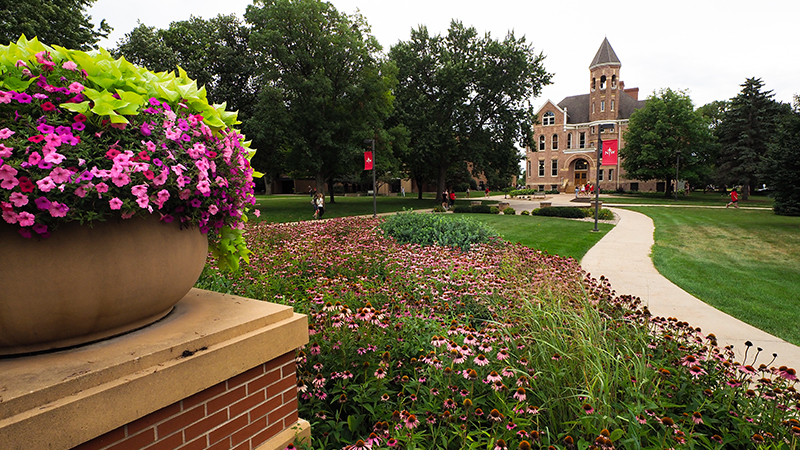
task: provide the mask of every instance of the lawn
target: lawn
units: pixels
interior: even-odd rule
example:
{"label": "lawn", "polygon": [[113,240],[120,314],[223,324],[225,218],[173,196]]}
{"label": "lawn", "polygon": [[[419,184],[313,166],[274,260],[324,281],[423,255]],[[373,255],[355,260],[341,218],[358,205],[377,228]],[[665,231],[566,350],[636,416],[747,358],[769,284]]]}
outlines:
{"label": "lawn", "polygon": [[[515,215],[467,214],[471,217],[492,227],[507,241],[520,243],[529,247],[546,251],[550,254],[579,259],[614,226],[607,224],[599,224],[597,233],[592,232],[593,223],[557,218]],[[260,221],[280,223],[310,220],[314,213],[308,196],[288,195],[286,196],[257,196],[257,207],[261,212]],[[325,218],[331,218],[373,214],[372,197],[349,197],[337,196],[334,204],[326,203]],[[407,209],[420,210],[432,208],[438,204],[431,198],[418,199],[414,196],[401,197],[392,196],[388,197],[376,197],[378,214],[400,211]],[[486,204],[493,204],[497,201],[487,201]]]}
{"label": "lawn", "polygon": [[[620,194],[602,194],[601,199],[604,203],[619,204],[636,204],[659,205],[684,206],[725,206],[730,200],[729,195],[716,192],[711,192],[705,193],[701,192],[693,192],[688,196],[679,195],[677,202],[673,197],[665,198],[663,193],[651,192],[643,192]],[[761,195],[756,196],[751,196],[748,201],[739,201],[740,206],[771,208],[774,202],[771,198]]]}
{"label": "lawn", "polygon": [[680,287],[711,305],[758,328],[800,346],[800,330],[797,326],[800,316],[800,264],[796,261],[800,250],[800,217],[778,216],[767,210],[748,210],[688,208],[649,208],[630,208],[643,213],[653,219],[656,227],[652,261],[659,272]]}
{"label": "lawn", "polygon": [[593,232],[594,222],[589,222],[560,218],[517,215],[465,214],[491,227],[506,240],[513,243],[520,243],[528,247],[546,251],[550,254],[573,258],[580,261],[587,251],[609,231],[614,227],[610,224],[602,223],[598,224],[599,232]]}

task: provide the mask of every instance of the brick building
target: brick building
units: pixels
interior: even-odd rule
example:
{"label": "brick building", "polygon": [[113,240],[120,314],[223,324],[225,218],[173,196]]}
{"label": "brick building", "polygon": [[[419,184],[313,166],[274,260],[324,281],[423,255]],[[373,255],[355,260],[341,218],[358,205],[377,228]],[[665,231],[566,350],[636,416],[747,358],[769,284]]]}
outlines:
{"label": "brick building", "polygon": [[570,193],[578,186],[589,182],[603,189],[646,190],[655,190],[656,182],[641,182],[626,179],[619,163],[612,165],[600,165],[599,185],[597,179],[597,149],[599,127],[603,126],[601,137],[604,143],[616,140],[618,149],[624,147],[623,135],[632,112],[643,107],[646,101],[638,99],[639,88],[626,88],[620,77],[621,62],[606,38],[603,42],[590,65],[589,93],[567,97],[557,104],[549,100],[537,111],[539,121],[533,128],[534,148],[526,148],[526,187],[541,190],[557,190]]}

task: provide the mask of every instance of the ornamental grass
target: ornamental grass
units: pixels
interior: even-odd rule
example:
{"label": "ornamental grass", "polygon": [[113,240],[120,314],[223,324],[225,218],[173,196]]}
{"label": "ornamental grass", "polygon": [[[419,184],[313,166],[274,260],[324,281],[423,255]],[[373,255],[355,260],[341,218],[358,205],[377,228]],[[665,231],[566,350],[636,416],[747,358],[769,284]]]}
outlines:
{"label": "ornamental grass", "polygon": [[713,334],[706,334],[675,318],[652,317],[637,298],[617,294],[605,278],[593,279],[574,261],[516,245],[496,242],[471,246],[469,251],[448,247],[399,244],[379,231],[380,219],[346,218],[333,220],[284,224],[248,224],[247,236],[252,262],[237,277],[208,266],[197,286],[289,305],[308,316],[310,343],[297,351],[300,416],[312,422],[312,448],[319,449],[464,449],[631,449],[696,448],[701,449],[796,448],[800,428],[795,369],[771,367],[771,356],[749,346],[745,361],[734,361],[732,349],[719,347]]}

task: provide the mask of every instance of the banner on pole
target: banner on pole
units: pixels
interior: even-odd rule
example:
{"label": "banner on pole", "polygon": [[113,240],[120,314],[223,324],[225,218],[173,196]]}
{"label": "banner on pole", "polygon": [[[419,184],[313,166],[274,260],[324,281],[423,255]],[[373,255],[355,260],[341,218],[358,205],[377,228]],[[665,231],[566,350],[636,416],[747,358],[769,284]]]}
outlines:
{"label": "banner on pole", "polygon": [[603,141],[602,146],[603,153],[602,156],[602,165],[605,166],[616,165],[618,162],[618,140],[610,140],[606,141]]}
{"label": "banner on pole", "polygon": [[364,170],[372,170],[373,168],[373,156],[371,151],[367,151],[365,152],[364,153]]}

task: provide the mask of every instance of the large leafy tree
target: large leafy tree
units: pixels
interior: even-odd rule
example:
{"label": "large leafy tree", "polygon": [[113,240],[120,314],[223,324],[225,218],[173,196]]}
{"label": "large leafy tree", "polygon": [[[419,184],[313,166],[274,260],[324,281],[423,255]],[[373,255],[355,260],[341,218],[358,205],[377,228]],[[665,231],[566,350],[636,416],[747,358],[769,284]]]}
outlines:
{"label": "large leafy tree", "polygon": [[179,67],[185,70],[190,77],[206,88],[209,99],[215,103],[225,103],[228,110],[239,111],[240,120],[252,116],[257,97],[256,84],[253,80],[255,60],[249,49],[249,29],[234,15],[220,15],[209,20],[192,16],[189,20],[172,22],[168,29],[157,29],[140,24],[123,38],[112,52],[116,56],[123,56],[129,61],[145,66],[154,71],[171,71]]}
{"label": "large leafy tree", "polygon": [[288,168],[295,176],[314,175],[319,191],[325,182],[329,184],[330,202],[335,201],[332,186],[336,179],[349,173],[361,164],[365,138],[379,138],[376,132],[391,109],[392,99],[390,91],[394,78],[392,67],[379,59],[381,48],[362,16],[339,13],[330,3],[315,0],[258,0],[248,7],[244,17],[251,26],[251,50],[257,57],[261,91],[259,110],[268,112],[256,118],[250,128],[262,128],[263,133],[250,133],[259,152],[282,154]]}
{"label": "large leafy tree", "polygon": [[761,178],[770,188],[775,199],[774,210],[777,214],[785,215],[800,216],[800,169],[800,100],[795,96],[795,110],[782,115],[778,123],[774,142],[770,144],[764,160]]}
{"label": "large leafy tree", "polygon": [[542,87],[550,83],[552,75],[545,71],[542,53],[537,54],[524,38],[516,38],[511,32],[502,40],[495,40],[488,34],[481,37],[473,27],[467,28],[461,22],[452,21],[447,36],[431,36],[424,25],[412,31],[409,39],[392,47],[389,56],[398,68],[398,85],[396,89],[396,119],[409,129],[411,140],[406,151],[400,157],[407,172],[418,184],[432,178],[438,180],[438,196],[444,190],[448,169],[455,164],[471,162],[474,172],[498,173],[510,176],[516,173],[520,155],[516,145],[524,145],[534,116],[528,100],[540,94]]}
{"label": "large leafy tree", "polygon": [[15,42],[23,33],[29,40],[36,36],[41,42],[51,45],[57,45],[72,49],[86,50],[97,48],[97,44],[101,38],[107,37],[112,29],[103,19],[97,29],[91,21],[92,17],[85,14],[86,9],[96,0],[6,0],[0,3],[0,44]]}
{"label": "large leafy tree", "polygon": [[631,116],[628,128],[624,136],[625,146],[619,150],[619,154],[627,177],[644,181],[653,180],[666,180],[665,197],[672,195],[672,182],[675,177],[677,161],[680,156],[680,177],[688,179],[700,179],[711,163],[710,156],[713,146],[713,136],[707,119],[700,113],[694,110],[692,102],[687,93],[666,88],[648,97],[645,107],[634,112]]}
{"label": "large leafy tree", "polygon": [[730,105],[716,129],[720,145],[720,152],[718,162],[718,176],[721,181],[730,185],[742,185],[749,188],[743,189],[742,197],[745,201],[752,190],[760,184],[759,174],[769,145],[775,137],[776,127],[781,115],[789,112],[789,107],[774,100],[772,91],[764,91],[762,79],[748,78],[742,86],[741,92],[730,101]]}

